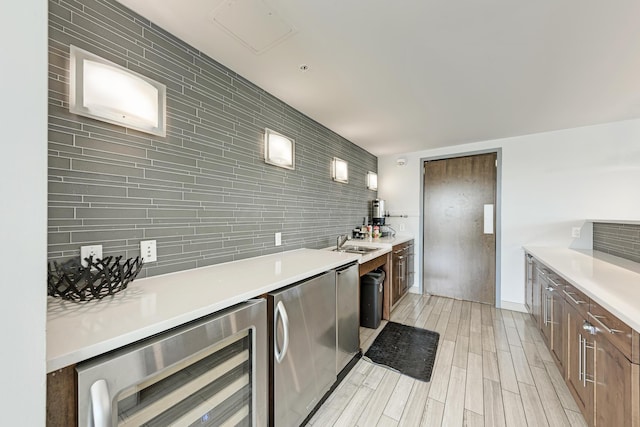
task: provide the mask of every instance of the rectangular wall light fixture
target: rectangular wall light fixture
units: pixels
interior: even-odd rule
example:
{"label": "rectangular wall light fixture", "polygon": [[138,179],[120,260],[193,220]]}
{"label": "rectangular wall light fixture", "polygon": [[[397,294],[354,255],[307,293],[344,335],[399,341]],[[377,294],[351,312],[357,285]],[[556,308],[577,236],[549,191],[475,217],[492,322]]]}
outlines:
{"label": "rectangular wall light fixture", "polygon": [[287,137],[279,133],[265,127],[264,148],[266,163],[280,167],[293,170],[295,169],[295,140]]}
{"label": "rectangular wall light fixture", "polygon": [[377,184],[377,173],[369,171],[367,174],[367,187],[368,189],[376,191],[378,187]]}
{"label": "rectangular wall light fixture", "polygon": [[70,91],[69,96],[70,112],[80,115],[161,136],[166,136],[165,118],[166,114],[166,86],[91,53],[72,45],[70,49]]}
{"label": "rectangular wall light fixture", "polygon": [[332,163],[332,177],[334,181],[344,183],[348,183],[348,162],[345,161],[334,156]]}

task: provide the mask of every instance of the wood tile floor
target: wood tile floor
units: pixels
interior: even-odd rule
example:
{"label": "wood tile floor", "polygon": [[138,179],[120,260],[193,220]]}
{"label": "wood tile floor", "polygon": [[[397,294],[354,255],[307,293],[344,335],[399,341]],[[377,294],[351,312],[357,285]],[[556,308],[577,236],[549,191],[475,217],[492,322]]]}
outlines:
{"label": "wood tile floor", "polygon": [[[391,314],[392,321],[437,331],[441,334],[436,361],[430,383],[424,383],[363,360],[358,363],[308,423],[315,427],[336,426],[359,427],[382,426],[530,426],[587,426],[537,330],[528,314],[493,308],[485,305],[439,297],[408,294]],[[361,341],[365,352],[384,325],[385,321],[377,330],[361,328]]]}

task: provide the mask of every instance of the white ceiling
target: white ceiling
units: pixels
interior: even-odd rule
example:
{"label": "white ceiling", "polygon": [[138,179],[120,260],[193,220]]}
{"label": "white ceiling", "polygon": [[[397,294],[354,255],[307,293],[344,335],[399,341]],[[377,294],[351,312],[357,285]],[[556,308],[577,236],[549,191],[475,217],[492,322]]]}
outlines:
{"label": "white ceiling", "polygon": [[[534,1],[492,0],[166,0],[119,0],[119,1],[297,109],[377,156],[640,117],[640,0],[538,0]],[[257,54],[214,22],[214,16],[232,16],[248,30],[259,28],[275,17],[294,26],[295,33]],[[262,2],[275,13],[270,19],[265,12],[248,13],[247,2]],[[306,73],[299,70],[301,63],[310,66]]]}

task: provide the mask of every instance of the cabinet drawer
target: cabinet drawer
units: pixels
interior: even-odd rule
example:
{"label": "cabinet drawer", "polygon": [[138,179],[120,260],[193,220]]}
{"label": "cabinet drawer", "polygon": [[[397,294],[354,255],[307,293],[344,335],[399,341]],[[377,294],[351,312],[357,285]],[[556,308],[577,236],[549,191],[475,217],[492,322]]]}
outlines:
{"label": "cabinet drawer", "polygon": [[597,327],[608,340],[617,348],[630,360],[632,359],[632,328],[592,300],[590,303],[590,311],[587,317],[590,323]]}
{"label": "cabinet drawer", "polygon": [[589,310],[589,305],[590,299],[582,292],[570,284],[566,283],[562,292],[568,304],[569,304],[578,310],[579,313],[586,318]]}

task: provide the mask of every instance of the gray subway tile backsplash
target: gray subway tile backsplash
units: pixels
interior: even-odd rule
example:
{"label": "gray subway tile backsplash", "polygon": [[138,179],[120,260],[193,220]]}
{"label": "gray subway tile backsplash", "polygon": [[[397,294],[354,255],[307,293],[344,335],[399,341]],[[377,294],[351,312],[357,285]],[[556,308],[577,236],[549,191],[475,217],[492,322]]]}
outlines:
{"label": "gray subway tile backsplash", "polygon": [[[366,171],[377,171],[377,157],[337,135],[220,64],[113,0],[50,0],[49,15],[49,259],[59,261],[78,256],[81,244],[102,244],[104,255],[139,256],[139,240],[157,239],[158,262],[145,265],[140,277],[160,274],[304,247],[319,248],[333,245],[337,234],[347,232],[368,214],[368,202],[377,195],[365,187]],[[159,137],[71,114],[68,109],[69,51],[70,43],[167,85],[167,137]],[[264,163],[262,141],[265,126],[296,139],[296,171],[284,170]],[[338,184],[330,179],[330,163],[334,155],[349,161],[349,184]],[[282,246],[274,247],[274,232],[282,232]]]}
{"label": "gray subway tile backsplash", "polygon": [[636,224],[608,223],[602,223],[594,222],[593,227],[593,249],[636,262],[640,262],[640,225]]}

